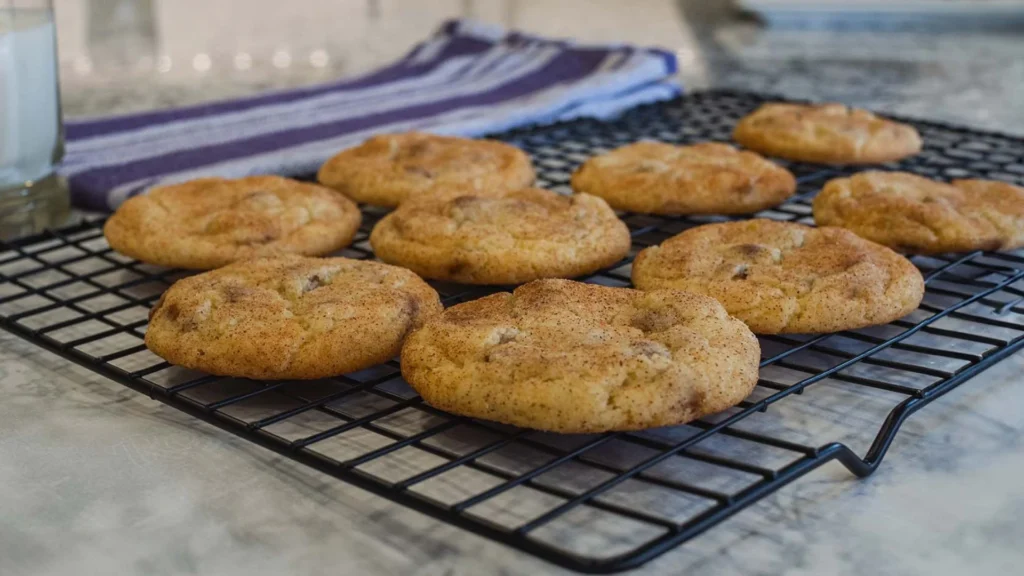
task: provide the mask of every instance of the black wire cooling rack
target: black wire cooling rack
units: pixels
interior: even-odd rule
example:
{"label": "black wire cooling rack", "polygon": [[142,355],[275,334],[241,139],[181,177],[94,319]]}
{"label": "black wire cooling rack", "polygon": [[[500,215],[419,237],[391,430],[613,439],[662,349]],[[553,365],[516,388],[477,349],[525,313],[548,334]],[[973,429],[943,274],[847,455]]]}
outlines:
{"label": "black wire cooling rack", "polygon": [[[682,426],[646,432],[579,436],[538,433],[449,415],[424,404],[401,379],[396,361],[349,375],[313,382],[258,382],[207,375],[173,367],[147,351],[142,342],[149,308],[168,285],[186,273],[144,265],[110,251],[97,220],[3,245],[0,254],[0,325],[25,339],[227,431],[420,512],[576,570],[607,573],[637,566],[693,537],[834,458],[859,477],[875,470],[906,417],[1021,347],[1024,340],[1024,259],[1016,254],[979,253],[913,259],[927,277],[927,295],[916,313],[888,325],[827,335],[762,337],[761,380],[749,399],[729,411]],[[681,143],[728,139],[735,121],[767,98],[743,93],[709,92],[635,109],[612,123],[582,120],[498,135],[532,153],[542,185],[565,192],[571,171],[588,156],[643,138]],[[921,155],[883,168],[907,170],[935,178],[982,177],[1024,182],[1024,139],[912,120],[925,138]],[[848,171],[807,164],[788,164],[800,181],[798,195],[786,204],[757,216],[811,223],[809,200],[825,180]],[[726,218],[672,218],[623,214],[633,234],[635,252],[693,225]],[[494,290],[437,283],[445,305],[473,299]],[[364,227],[346,256],[369,259],[368,231],[383,213],[367,209]],[[628,285],[630,259],[585,280],[615,286]]]}

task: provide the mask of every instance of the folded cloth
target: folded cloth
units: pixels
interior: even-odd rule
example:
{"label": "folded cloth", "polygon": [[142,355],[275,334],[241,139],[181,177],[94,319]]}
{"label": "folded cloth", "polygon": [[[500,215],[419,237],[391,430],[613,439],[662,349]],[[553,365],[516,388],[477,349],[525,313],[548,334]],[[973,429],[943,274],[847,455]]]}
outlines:
{"label": "folded cloth", "polygon": [[315,86],[202,105],[119,116],[67,121],[66,126],[66,155],[60,171],[69,179],[73,204],[87,210],[113,210],[127,198],[153,187],[204,176],[238,177],[266,173],[294,176],[313,174],[328,157],[375,134],[415,130],[451,135],[478,136],[519,126],[584,116],[608,118],[636,105],[674,97],[682,89],[674,79],[676,63],[672,52],[623,45],[592,46],[535,37],[473,22],[451,21],[396,63],[363,76]]}

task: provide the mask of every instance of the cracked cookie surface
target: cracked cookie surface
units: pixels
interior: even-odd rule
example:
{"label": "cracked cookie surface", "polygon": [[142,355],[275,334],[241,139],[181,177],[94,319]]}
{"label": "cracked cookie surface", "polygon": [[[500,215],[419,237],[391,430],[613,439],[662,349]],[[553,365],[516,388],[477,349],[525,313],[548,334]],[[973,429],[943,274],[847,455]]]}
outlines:
{"label": "cracked cookie surface", "polygon": [[108,219],[104,227],[104,234],[112,248],[120,253],[154,265],[192,269],[210,269],[248,258],[281,254],[324,255],[343,248],[351,242],[361,222],[361,214],[355,204],[337,192],[321,186],[274,176],[256,176],[238,179],[207,178],[153,189],[147,194],[129,199]]}
{"label": "cracked cookie surface", "polygon": [[449,198],[469,192],[492,196],[500,196],[509,191],[521,189],[532,185],[535,175],[529,155],[514,146],[493,140],[459,138],[412,132],[371,137],[360,145],[343,151],[328,160],[319,170],[318,181],[339,191],[357,202],[390,207],[396,206],[408,198],[426,195]]}
{"label": "cracked cookie surface", "polygon": [[762,219],[698,226],[640,252],[633,265],[632,280],[637,287],[644,290],[672,288],[708,295],[720,301],[729,313],[744,321],[756,333],[826,333],[886,323],[906,315],[916,309],[923,297],[924,285],[920,272],[911,262],[888,248],[861,238],[847,230],[831,227],[820,228]]}
{"label": "cracked cookie surface", "polygon": [[249,260],[179,280],[166,291],[151,311],[145,342],[149,349],[170,363],[214,374],[259,379],[311,379],[343,374],[381,363],[397,355],[407,333],[442,309],[437,293],[415,274],[404,269],[380,263],[342,258],[308,258],[292,256]]}
{"label": "cracked cookie surface", "polygon": [[792,173],[754,153],[739,150],[727,144],[708,142],[685,146],[649,141],[643,141],[624,146],[607,153],[589,159],[572,175],[572,190],[602,197],[614,208],[633,212],[657,214],[742,214],[755,212],[778,205],[795,192],[796,183]]}
{"label": "cracked cookie surface", "polygon": [[499,198],[466,195],[449,200],[437,199],[410,200],[383,218],[374,229],[369,239],[376,255],[383,261],[409,268],[424,277],[470,284],[517,284],[541,278],[575,277],[594,272],[618,262],[629,252],[631,240],[628,228],[602,199],[584,194],[565,196],[542,189],[523,189]]}
{"label": "cracked cookie surface", "polygon": [[880,117],[868,111],[849,107],[838,103],[816,104],[766,103],[739,121],[734,130],[733,137],[742,146],[766,155],[800,161],[833,164],[863,164],[889,162],[920,153],[922,143],[921,138],[914,127]]}
{"label": "cracked cookie surface", "polygon": [[759,344],[749,329],[711,298],[675,290],[645,292],[560,280],[539,280],[519,287],[512,293],[501,293],[452,307],[411,334],[402,352],[402,375],[432,406],[458,414],[530,428],[569,433],[590,433],[614,430],[634,430],[679,424],[723,410],[743,400],[757,384]]}
{"label": "cracked cookie surface", "polygon": [[844,227],[863,237],[905,253],[928,254],[982,250],[1008,250],[1024,245],[1024,189],[1007,183],[987,180],[954,180],[951,184],[927,179],[910,173],[870,171],[828,181],[813,203],[813,212],[816,224]]}

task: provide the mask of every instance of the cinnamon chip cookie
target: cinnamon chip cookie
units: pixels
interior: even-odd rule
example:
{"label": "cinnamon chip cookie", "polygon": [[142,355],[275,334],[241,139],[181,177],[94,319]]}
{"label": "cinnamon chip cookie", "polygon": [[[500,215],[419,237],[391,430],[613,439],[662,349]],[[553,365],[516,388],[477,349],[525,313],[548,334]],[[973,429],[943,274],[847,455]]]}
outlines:
{"label": "cinnamon chip cookie", "polygon": [[799,161],[835,164],[865,164],[889,162],[917,154],[921,149],[922,141],[914,127],[877,116],[870,112],[835,103],[814,105],[806,104],[766,103],[738,122],[732,137],[745,147],[767,155]]}
{"label": "cinnamon chip cookie", "polygon": [[602,199],[584,194],[569,197],[539,189],[526,189],[510,193],[501,199],[473,195],[461,196],[450,200],[438,199],[409,200],[381,220],[374,228],[370,241],[376,255],[383,261],[406,267],[425,277],[471,284],[515,284],[548,277],[577,277],[614,264],[629,252],[631,241],[628,229]]}
{"label": "cinnamon chip cookie", "polygon": [[572,176],[571,185],[574,190],[602,197],[614,208],[634,212],[657,214],[740,214],[756,212],[779,204],[795,192],[796,184],[793,174],[752,152],[740,151],[729,145],[711,142],[682,146],[650,141],[643,141],[621,147],[608,153],[588,159]]}
{"label": "cinnamon chip cookie", "polygon": [[291,256],[249,260],[180,280],[170,287],[152,310],[144,341],[150,350],[171,363],[214,374],[261,379],[315,379],[359,370],[386,361],[397,354],[407,333],[442,309],[437,293],[411,271],[385,264],[342,258],[307,258]]}
{"label": "cinnamon chip cookie", "polygon": [[759,342],[743,323],[729,316],[719,303],[708,297],[672,290],[645,292],[558,280],[538,280],[508,293],[500,293],[450,308],[409,336],[402,352],[402,373],[406,380],[433,406],[457,414],[531,428],[569,433],[592,433],[613,430],[634,430],[679,424],[729,408],[747,397],[758,380]]}
{"label": "cinnamon chip cookie", "polygon": [[361,222],[361,214],[355,204],[337,192],[324,187],[275,176],[256,176],[232,180],[211,178],[155,188],[146,195],[134,197],[124,202],[105,224],[104,233],[111,247],[118,252],[150,264],[191,269],[211,269],[245,258],[281,254],[324,255],[343,248],[351,242]]}
{"label": "cinnamon chip cookie", "polygon": [[756,333],[827,333],[890,322],[914,311],[923,297],[924,285],[922,275],[911,262],[888,248],[863,239],[842,228],[818,228],[763,219],[697,226],[640,252],[633,265],[632,280],[637,287],[645,290],[673,288],[712,296],[722,303],[729,313],[744,321]]}
{"label": "cinnamon chip cookie", "polygon": [[930,180],[910,173],[870,171],[828,181],[813,203],[813,213],[817,224],[844,227],[863,237],[906,253],[921,254],[983,250],[1005,250],[1024,246],[1024,188],[1001,182],[984,180],[954,180],[951,184]]}
{"label": "cinnamon chip cookie", "polygon": [[497,141],[438,136],[422,133],[406,133],[372,137],[359,146],[345,150],[330,159],[321,168],[318,175],[319,182],[340,191],[357,202],[383,206],[396,206],[407,198],[427,194],[445,197],[473,192],[483,195],[498,196],[532,185],[535,175],[530,158],[521,149]]}

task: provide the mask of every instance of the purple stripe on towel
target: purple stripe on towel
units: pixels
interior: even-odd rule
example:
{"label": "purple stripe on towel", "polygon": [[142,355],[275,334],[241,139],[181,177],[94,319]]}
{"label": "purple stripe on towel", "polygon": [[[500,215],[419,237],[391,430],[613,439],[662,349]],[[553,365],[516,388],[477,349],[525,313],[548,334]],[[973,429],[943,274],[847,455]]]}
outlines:
{"label": "purple stripe on towel", "polygon": [[165,183],[177,182],[194,175],[238,175],[261,172],[295,176],[310,171],[339,147],[357,143],[359,136],[419,127],[446,133],[471,136],[534,123],[585,116],[610,117],[638,103],[668,98],[680,90],[671,76],[677,70],[673,52],[629,46],[581,46],[573,42],[543,38],[467,21],[446,22],[433,36],[408,51],[402,59],[370,74],[329,83],[176,109],[67,122],[68,156],[60,170],[69,180],[73,204],[98,211],[114,208],[124,199]]}
{"label": "purple stripe on towel", "polygon": [[558,55],[542,68],[487,91],[385,112],[318,125],[276,132],[221,144],[195,148],[143,159],[122,165],[96,168],[73,175],[70,179],[72,187],[94,190],[111,189],[125,182],[192,169],[207,165],[260,154],[392,123],[439,115],[459,108],[493,104],[538,91],[556,84],[574,81],[589,74],[599,67],[612,51],[601,49],[580,49]]}

